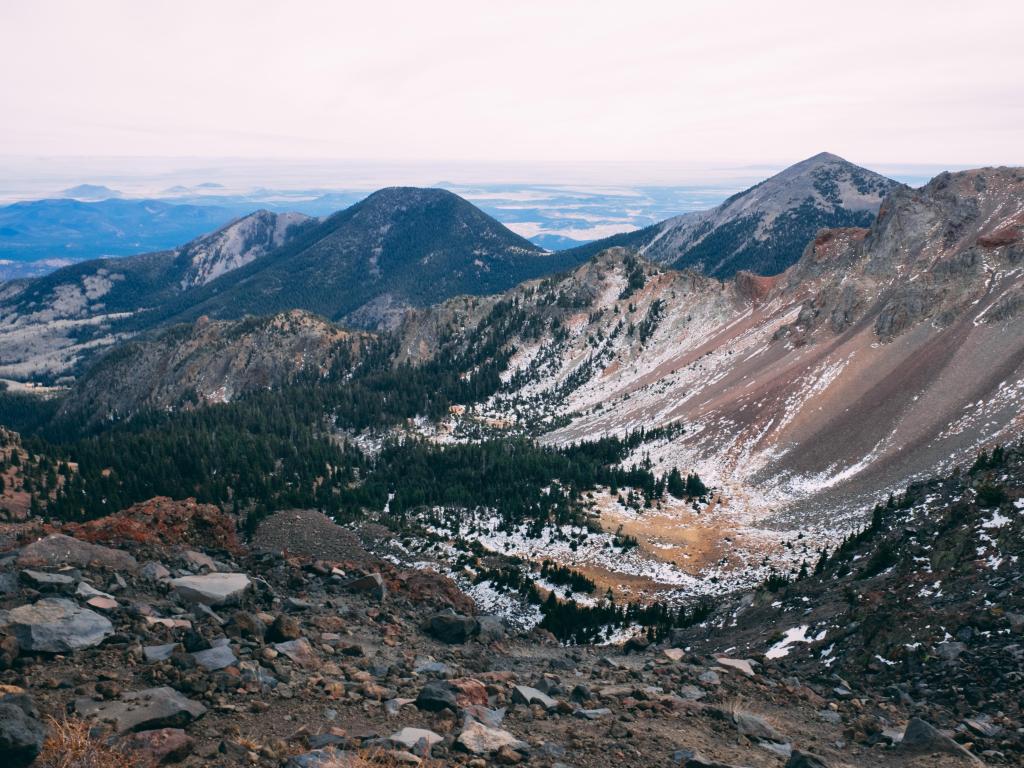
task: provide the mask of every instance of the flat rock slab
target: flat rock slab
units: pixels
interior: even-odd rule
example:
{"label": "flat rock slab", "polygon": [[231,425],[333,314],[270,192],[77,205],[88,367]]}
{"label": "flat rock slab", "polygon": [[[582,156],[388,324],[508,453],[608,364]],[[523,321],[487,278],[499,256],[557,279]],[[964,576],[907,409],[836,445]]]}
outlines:
{"label": "flat rock slab", "polygon": [[58,573],[53,573],[31,569],[23,569],[20,574],[21,581],[35,589],[42,591],[62,591],[75,585],[75,579],[71,576]]}
{"label": "flat rock slab", "polygon": [[166,686],[122,694],[121,701],[96,701],[90,698],[78,698],[75,703],[76,712],[83,717],[90,717],[112,724],[117,733],[165,728],[180,728],[205,714],[207,708],[200,703],[189,699],[172,688]]}
{"label": "flat rock slab", "polygon": [[746,675],[752,678],[756,674],[753,667],[753,662],[748,659],[734,659],[722,656],[716,657],[716,663],[720,666],[729,669],[737,670]]}
{"label": "flat rock slab", "polygon": [[557,701],[539,690],[528,686],[516,685],[513,689],[512,700],[516,703],[524,704],[528,705],[533,704],[537,704],[548,710],[556,708],[558,703]]}
{"label": "flat rock slab", "polygon": [[509,732],[502,729],[489,727],[476,721],[470,721],[465,726],[457,739],[457,744],[468,752],[479,755],[486,755],[494,753],[506,746],[516,751],[529,749],[529,745]]}
{"label": "flat rock slab", "polygon": [[21,648],[28,651],[54,653],[65,653],[95,646],[114,633],[113,625],[108,619],[65,598],[45,598],[31,605],[24,605],[0,614],[0,627],[6,626],[7,632],[17,638]]}
{"label": "flat rock slab", "polygon": [[180,597],[186,602],[203,604],[208,606],[228,604],[237,602],[250,587],[251,583],[247,575],[240,573],[213,573],[204,575],[189,576],[173,579],[171,583]]}
{"label": "flat rock slab", "polygon": [[299,639],[273,644],[274,649],[283,654],[300,666],[310,668],[319,665],[319,660],[308,641],[303,638]]}
{"label": "flat rock slab", "polygon": [[112,611],[118,609],[118,604],[116,600],[112,598],[100,596],[90,598],[86,602],[87,605],[98,610],[107,611]]}
{"label": "flat rock slab", "polygon": [[81,567],[96,566],[113,570],[136,571],[138,564],[136,559],[127,552],[86,542],[61,534],[52,534],[21,548],[17,560],[18,566],[48,566],[71,565]]}
{"label": "flat rock slab", "polygon": [[388,739],[391,743],[409,750],[414,750],[423,742],[426,747],[425,753],[429,753],[429,751],[434,745],[443,741],[443,737],[436,733],[427,729],[411,727],[404,727],[399,731],[390,735]]}
{"label": "flat rock slab", "polygon": [[229,646],[220,646],[192,653],[193,658],[199,666],[208,671],[215,671],[229,667],[237,663],[237,659]]}

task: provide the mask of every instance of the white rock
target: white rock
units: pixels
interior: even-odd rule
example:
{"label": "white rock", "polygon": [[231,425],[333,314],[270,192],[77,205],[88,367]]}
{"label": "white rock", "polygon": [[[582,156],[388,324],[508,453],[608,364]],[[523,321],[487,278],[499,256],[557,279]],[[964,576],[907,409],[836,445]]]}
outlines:
{"label": "white rock", "polygon": [[171,582],[180,597],[187,602],[198,603],[206,605],[219,605],[237,602],[249,588],[251,583],[247,575],[240,573],[213,573],[204,575],[189,576],[173,579]]}

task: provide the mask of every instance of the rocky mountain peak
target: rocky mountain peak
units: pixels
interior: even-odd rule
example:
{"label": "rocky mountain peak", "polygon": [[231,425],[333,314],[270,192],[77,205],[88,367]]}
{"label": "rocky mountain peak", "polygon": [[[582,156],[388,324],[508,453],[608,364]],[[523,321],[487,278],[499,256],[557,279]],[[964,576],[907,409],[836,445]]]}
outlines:
{"label": "rocky mountain peak", "polygon": [[617,236],[577,249],[581,255],[595,253],[604,245],[623,245],[650,260],[679,268],[694,267],[713,277],[727,278],[742,270],[761,275],[779,274],[799,259],[807,243],[823,228],[869,226],[886,195],[901,187],[897,182],[849,162],[834,154],[823,152],[806,159],[725,200],[721,205],[706,211],[686,213],[640,231]]}

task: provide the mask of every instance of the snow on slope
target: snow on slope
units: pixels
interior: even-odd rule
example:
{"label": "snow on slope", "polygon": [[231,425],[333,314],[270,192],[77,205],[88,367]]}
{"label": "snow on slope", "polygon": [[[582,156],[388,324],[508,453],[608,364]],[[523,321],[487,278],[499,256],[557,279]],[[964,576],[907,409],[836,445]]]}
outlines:
{"label": "snow on slope", "polygon": [[547,334],[510,340],[517,350],[502,390],[479,409],[479,415],[542,428],[546,442],[561,444],[677,422],[687,427],[684,435],[643,444],[632,460],[650,459],[658,471],[693,469],[722,492],[731,520],[742,526],[804,531],[826,539],[857,525],[872,502],[911,479],[971,458],[981,446],[1006,441],[1024,431],[1024,242],[1024,172],[1017,169],[985,169],[939,176],[921,190],[900,189],[888,198],[872,228],[822,232],[792,269],[772,279],[742,274],[725,283],[690,272],[664,271],[647,264],[645,285],[632,293],[626,291],[629,255],[611,250],[552,286],[533,284],[512,294],[549,323]]}

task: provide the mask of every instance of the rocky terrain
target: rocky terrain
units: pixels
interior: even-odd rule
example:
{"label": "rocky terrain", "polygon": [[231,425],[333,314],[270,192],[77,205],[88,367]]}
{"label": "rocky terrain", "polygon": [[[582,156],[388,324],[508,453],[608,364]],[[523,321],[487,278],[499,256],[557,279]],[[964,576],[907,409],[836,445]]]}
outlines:
{"label": "rocky terrain", "polygon": [[616,236],[584,246],[579,252],[592,255],[612,246],[626,247],[649,260],[679,268],[694,267],[711,276],[726,279],[743,270],[764,276],[778,274],[797,261],[807,243],[819,229],[852,226],[869,227],[885,197],[900,187],[899,183],[828,153],[821,153],[792,166],[749,189],[732,196],[712,210],[683,214],[637,232]]}
{"label": "rocky terrain", "polygon": [[85,722],[96,749],[109,749],[120,765],[358,766],[374,764],[600,766],[611,756],[625,766],[749,767],[1018,765],[1024,746],[1018,685],[1022,671],[1019,566],[1024,463],[1019,449],[998,450],[948,478],[920,483],[875,512],[873,523],[795,582],[769,581],[762,589],[722,601],[706,621],[653,642],[639,634],[621,645],[563,647],[540,628],[520,635],[497,616],[482,615],[453,582],[428,570],[379,558],[380,535],[285,510],[266,520],[250,542],[237,536],[235,519],[212,506],[158,498],[107,517],[58,529],[37,522],[14,529],[0,560],[0,755],[8,766],[28,765],[50,734],[40,765],[51,765],[58,738]]}
{"label": "rocky terrain", "polygon": [[192,324],[172,328],[153,337],[128,341],[100,360],[63,400],[62,415],[80,414],[90,419],[122,418],[147,409],[168,410],[215,402],[227,402],[238,396],[258,389],[279,388],[301,377],[315,377],[349,369],[357,363],[365,347],[372,342],[371,334],[345,331],[314,315],[297,310],[265,318],[254,318],[238,321],[213,321],[203,318]]}

